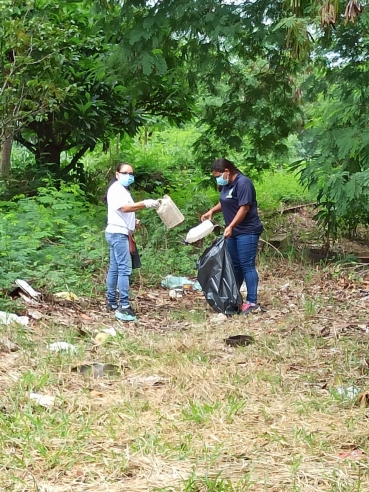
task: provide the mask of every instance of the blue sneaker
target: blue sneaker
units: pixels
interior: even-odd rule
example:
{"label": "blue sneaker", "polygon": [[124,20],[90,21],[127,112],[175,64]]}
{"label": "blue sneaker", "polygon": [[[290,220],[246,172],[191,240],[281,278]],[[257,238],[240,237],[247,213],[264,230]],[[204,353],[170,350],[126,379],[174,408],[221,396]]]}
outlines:
{"label": "blue sneaker", "polygon": [[133,310],[129,307],[125,308],[119,307],[115,312],[115,318],[121,321],[136,321],[137,317]]}

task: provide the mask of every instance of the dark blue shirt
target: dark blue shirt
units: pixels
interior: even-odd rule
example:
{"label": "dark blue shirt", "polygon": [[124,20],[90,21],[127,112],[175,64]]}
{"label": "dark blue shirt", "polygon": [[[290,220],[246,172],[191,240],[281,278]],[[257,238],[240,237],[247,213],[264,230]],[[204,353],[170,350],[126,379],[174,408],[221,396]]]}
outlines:
{"label": "dark blue shirt", "polygon": [[239,173],[233,182],[222,187],[220,197],[220,201],[226,225],[227,226],[231,223],[241,206],[249,204],[250,208],[244,219],[233,229],[232,237],[244,234],[251,234],[260,235],[263,230],[263,226],[258,215],[256,196],[256,192],[253,184],[251,180],[243,174]]}

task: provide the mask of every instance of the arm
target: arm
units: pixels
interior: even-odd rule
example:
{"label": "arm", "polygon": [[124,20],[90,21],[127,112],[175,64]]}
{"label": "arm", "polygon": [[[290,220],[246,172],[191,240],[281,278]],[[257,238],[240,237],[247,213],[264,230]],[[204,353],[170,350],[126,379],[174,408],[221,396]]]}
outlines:
{"label": "arm", "polygon": [[135,203],[127,204],[120,208],[119,210],[124,213],[134,212],[145,208],[145,205],[143,201],[142,201]]}
{"label": "arm", "polygon": [[201,216],[201,221],[207,220],[211,220],[212,219],[212,215],[215,213],[221,212],[222,209],[221,204],[219,201],[217,205],[216,205],[206,213]]}
{"label": "arm", "polygon": [[121,207],[119,210],[124,213],[134,212],[140,210],[144,208],[150,208],[157,209],[159,206],[159,200],[147,199],[146,200],[140,201],[140,202],[127,204]]}
{"label": "arm", "polygon": [[244,205],[240,206],[237,213],[231,223],[225,228],[224,232],[224,236],[227,238],[232,236],[233,228],[237,226],[245,217],[250,209],[250,205]]}

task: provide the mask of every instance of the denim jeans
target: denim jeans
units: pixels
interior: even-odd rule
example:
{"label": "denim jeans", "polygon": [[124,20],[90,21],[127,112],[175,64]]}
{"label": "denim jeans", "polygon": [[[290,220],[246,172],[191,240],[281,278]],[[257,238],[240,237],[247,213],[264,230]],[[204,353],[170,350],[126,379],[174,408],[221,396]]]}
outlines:
{"label": "denim jeans", "polygon": [[253,303],[257,303],[257,297],[258,283],[259,277],[255,265],[259,235],[254,235],[245,234],[227,238],[227,245],[232,261],[238,286],[239,289],[245,279],[245,281],[247,292],[246,302]]}
{"label": "denim jeans", "polygon": [[129,277],[132,272],[132,264],[129,246],[128,236],[120,233],[105,233],[106,240],[110,248],[110,263],[106,281],[107,287],[107,300],[110,305],[117,305],[116,292],[117,285],[119,292],[119,302],[122,307],[129,307]]}

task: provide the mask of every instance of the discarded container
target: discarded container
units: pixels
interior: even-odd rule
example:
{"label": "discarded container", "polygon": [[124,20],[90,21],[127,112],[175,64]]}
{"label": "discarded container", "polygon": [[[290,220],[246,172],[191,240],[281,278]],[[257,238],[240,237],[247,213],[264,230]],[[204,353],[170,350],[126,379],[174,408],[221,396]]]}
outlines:
{"label": "discarded container", "polygon": [[160,205],[156,210],[159,216],[168,229],[170,229],[182,223],[186,219],[183,215],[172,200],[168,195],[164,195],[164,197],[158,200]]}
{"label": "discarded container", "polygon": [[190,244],[198,241],[202,239],[208,235],[213,231],[214,227],[213,223],[209,220],[205,220],[197,226],[189,230],[188,232],[185,240],[185,244]]}

